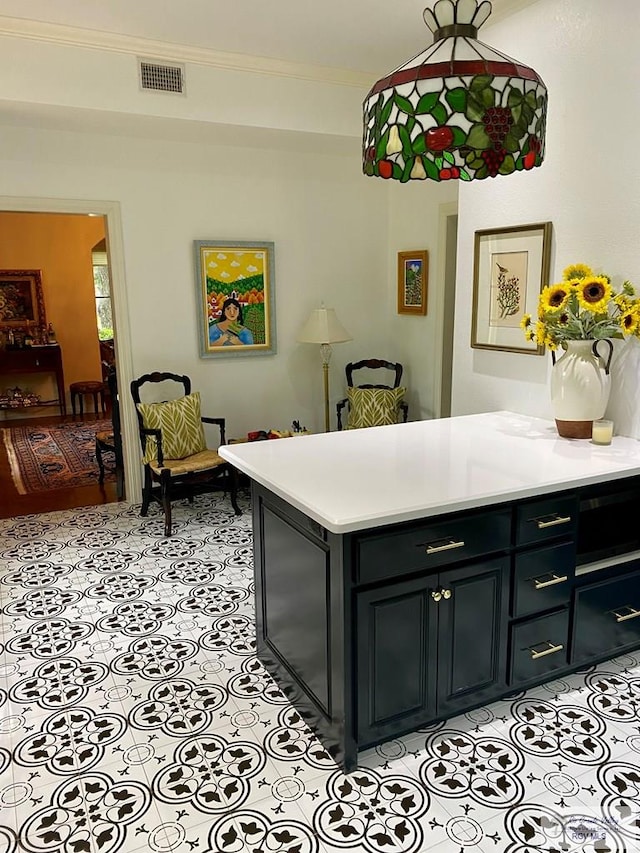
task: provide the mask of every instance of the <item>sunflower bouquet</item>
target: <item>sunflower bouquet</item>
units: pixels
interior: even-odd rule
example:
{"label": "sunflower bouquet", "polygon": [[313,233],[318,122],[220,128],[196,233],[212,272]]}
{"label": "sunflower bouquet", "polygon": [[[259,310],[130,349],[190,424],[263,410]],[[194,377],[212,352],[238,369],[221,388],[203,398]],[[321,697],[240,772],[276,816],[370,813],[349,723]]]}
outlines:
{"label": "sunflower bouquet", "polygon": [[596,275],[587,265],[576,263],[564,269],[562,282],[544,287],[539,298],[537,320],[534,325],[531,315],[525,314],[520,324],[527,339],[554,351],[567,340],[594,340],[606,338],[640,337],[640,299],[636,298],[634,287],[629,281],[625,281],[620,292],[614,290],[608,275]]}

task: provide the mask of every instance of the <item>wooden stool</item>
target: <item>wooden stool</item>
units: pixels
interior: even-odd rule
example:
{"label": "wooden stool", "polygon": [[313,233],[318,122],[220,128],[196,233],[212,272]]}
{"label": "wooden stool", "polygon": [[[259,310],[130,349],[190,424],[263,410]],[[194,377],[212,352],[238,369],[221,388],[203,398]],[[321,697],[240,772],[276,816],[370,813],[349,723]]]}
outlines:
{"label": "wooden stool", "polygon": [[76,399],[79,399],[79,406],[80,416],[83,417],[83,404],[85,395],[89,395],[93,397],[94,409],[96,416],[98,413],[98,397],[100,397],[101,410],[104,414],[106,411],[104,392],[104,383],[100,381],[82,381],[70,383],[70,394],[73,414],[74,418],[76,414]]}

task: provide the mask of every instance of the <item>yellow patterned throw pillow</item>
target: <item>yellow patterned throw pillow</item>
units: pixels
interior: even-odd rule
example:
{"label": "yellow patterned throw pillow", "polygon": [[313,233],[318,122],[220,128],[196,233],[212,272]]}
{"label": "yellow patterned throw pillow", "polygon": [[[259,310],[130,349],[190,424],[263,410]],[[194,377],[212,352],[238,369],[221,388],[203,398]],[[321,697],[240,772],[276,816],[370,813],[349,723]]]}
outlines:
{"label": "yellow patterned throw pillow", "polygon": [[[161,429],[163,456],[167,459],[182,459],[206,449],[206,444],[203,426],[201,419],[200,392],[195,392],[172,401],[160,403],[138,403],[137,407],[143,419],[144,428]],[[142,462],[147,463],[157,458],[157,443],[154,437],[147,437],[146,450]]]}
{"label": "yellow patterned throw pillow", "polygon": [[352,429],[398,423],[398,417],[399,405],[402,401],[407,388],[384,389],[348,387],[347,392],[349,403],[349,411],[347,429]]}

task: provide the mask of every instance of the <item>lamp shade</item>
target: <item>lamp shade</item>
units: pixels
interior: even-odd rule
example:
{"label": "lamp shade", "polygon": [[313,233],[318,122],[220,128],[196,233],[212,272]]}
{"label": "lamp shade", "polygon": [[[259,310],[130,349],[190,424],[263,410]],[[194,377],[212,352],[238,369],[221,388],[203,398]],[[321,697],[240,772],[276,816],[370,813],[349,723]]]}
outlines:
{"label": "lamp shade", "polygon": [[309,317],[297,336],[299,342],[322,344],[328,344],[348,341],[352,339],[350,335],[344,328],[338,320],[334,309],[321,307],[313,309]]}
{"label": "lamp shade", "polygon": [[424,18],[435,39],[430,47],[374,84],[363,104],[363,170],[366,175],[402,181],[430,179],[436,181],[455,179],[468,181],[529,170],[540,165],[544,159],[547,94],[545,85],[535,70],[478,41],[478,30],[490,15],[492,7],[489,0],[438,0],[432,8],[424,10]]}

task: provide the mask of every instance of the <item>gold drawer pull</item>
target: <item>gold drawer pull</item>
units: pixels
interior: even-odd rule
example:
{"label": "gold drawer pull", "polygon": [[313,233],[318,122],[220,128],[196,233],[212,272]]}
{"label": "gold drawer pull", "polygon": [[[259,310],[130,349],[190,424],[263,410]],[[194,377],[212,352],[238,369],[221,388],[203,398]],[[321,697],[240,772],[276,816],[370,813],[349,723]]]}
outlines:
{"label": "gold drawer pull", "polygon": [[636,610],[635,608],[630,605],[626,605],[616,610],[611,611],[615,616],[618,623],[630,620],[640,616],[640,610]]}
{"label": "gold drawer pull", "polygon": [[571,516],[560,516],[555,514],[532,519],[536,523],[539,530],[554,526],[565,524],[571,522]]}
{"label": "gold drawer pull", "polygon": [[[450,539],[439,540],[435,543],[426,545],[426,554],[433,554],[449,550],[460,548],[465,546],[465,542],[462,540],[456,540],[449,538]],[[440,542],[445,544],[436,544]]]}
{"label": "gold drawer pull", "polygon": [[[555,645],[549,641],[545,641],[544,643],[539,643],[533,646],[528,647],[531,653],[531,659],[536,660],[545,656],[556,653],[564,649],[564,645],[562,644]],[[538,652],[536,647],[542,645],[547,646]]]}
{"label": "gold drawer pull", "polygon": [[539,590],[561,583],[568,581],[568,576],[558,576],[553,574],[542,576],[543,577],[550,577],[550,579],[544,581],[540,578],[534,578],[533,580],[535,589]]}

